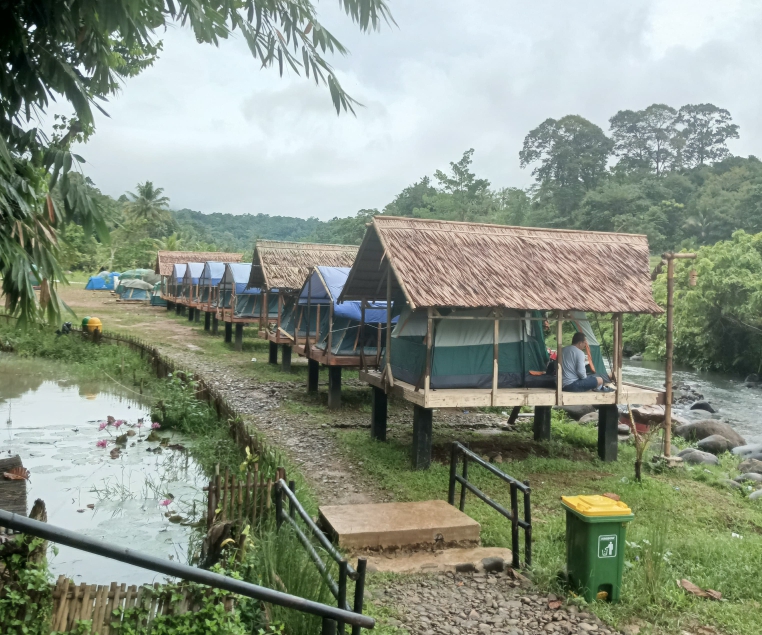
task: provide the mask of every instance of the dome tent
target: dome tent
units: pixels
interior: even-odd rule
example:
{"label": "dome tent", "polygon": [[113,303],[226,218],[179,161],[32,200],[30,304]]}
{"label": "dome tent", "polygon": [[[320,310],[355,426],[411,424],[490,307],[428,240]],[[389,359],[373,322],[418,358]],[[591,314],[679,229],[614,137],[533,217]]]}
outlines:
{"label": "dome tent", "polygon": [[150,294],[153,290],[154,285],[139,279],[131,279],[119,283],[119,288],[122,290],[119,292],[120,300],[125,301],[150,301]]}

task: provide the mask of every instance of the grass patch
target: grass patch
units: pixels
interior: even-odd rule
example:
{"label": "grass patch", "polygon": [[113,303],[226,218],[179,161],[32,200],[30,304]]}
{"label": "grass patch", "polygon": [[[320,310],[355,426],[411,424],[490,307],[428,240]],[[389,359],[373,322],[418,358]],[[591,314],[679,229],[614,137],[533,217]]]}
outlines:
{"label": "grass patch", "polygon": [[[500,450],[504,458],[503,471],[531,484],[534,532],[532,578],[546,591],[559,591],[557,573],[565,567],[565,518],[560,503],[561,495],[616,493],[634,510],[635,520],[628,528],[627,567],[623,581],[622,602],[615,605],[597,601],[588,608],[617,628],[640,619],[656,633],[676,633],[692,624],[711,624],[731,635],[755,635],[759,633],[758,611],[762,596],[757,564],[762,561],[762,506],[746,499],[744,492],[732,491],[721,483],[739,460],[726,454],[719,466],[688,468],[659,474],[646,472],[641,485],[634,481],[635,449],[629,445],[620,445],[619,462],[602,464],[595,455],[597,436],[595,427],[570,422],[554,411],[551,442],[532,442],[529,423],[520,425],[518,431],[487,437],[476,434],[459,434],[457,440],[468,442],[475,451]],[[391,429],[388,443],[372,441],[366,431],[337,431],[337,437],[350,456],[363,456],[363,468],[398,500],[446,499],[449,476],[449,445],[456,437],[438,430],[435,425],[435,461],[429,471],[411,471],[409,429]],[[483,545],[510,547],[510,523],[470,494],[465,511],[482,524]],[[469,475],[478,487],[507,507],[510,501],[508,487],[484,470],[473,466]],[[678,588],[675,581],[682,578],[721,592],[726,601],[716,602],[695,599]]]}

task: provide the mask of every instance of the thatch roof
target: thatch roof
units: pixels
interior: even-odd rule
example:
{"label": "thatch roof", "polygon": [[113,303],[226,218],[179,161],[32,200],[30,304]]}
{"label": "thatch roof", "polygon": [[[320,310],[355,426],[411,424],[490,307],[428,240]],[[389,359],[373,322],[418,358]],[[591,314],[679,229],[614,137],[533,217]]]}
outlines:
{"label": "thatch roof", "polygon": [[223,262],[239,262],[243,259],[243,254],[218,252],[198,252],[176,251],[158,251],[155,267],[155,273],[164,276],[171,275],[173,265],[181,263],[196,262],[204,263],[208,261]]}
{"label": "thatch roof", "polygon": [[386,299],[385,256],[392,265],[394,296],[403,295],[412,307],[495,307],[546,310],[576,310],[606,313],[613,312],[655,313],[662,311],[652,298],[647,237],[642,235],[529,228],[432,220],[376,216],[368,229],[339,301]]}
{"label": "thatch roof", "polygon": [[312,268],[318,266],[351,267],[358,252],[357,246],[260,240],[256,243],[252,260],[253,264],[248,286],[264,289],[300,290]]}

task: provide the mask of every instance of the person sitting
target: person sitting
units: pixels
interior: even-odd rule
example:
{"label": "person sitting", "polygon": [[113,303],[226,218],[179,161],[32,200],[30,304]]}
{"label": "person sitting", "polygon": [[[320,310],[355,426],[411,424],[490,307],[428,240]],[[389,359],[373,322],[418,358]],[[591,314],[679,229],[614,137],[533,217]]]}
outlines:
{"label": "person sitting", "polygon": [[564,391],[575,392],[584,392],[594,390],[599,390],[603,392],[611,392],[611,389],[603,386],[604,380],[596,374],[586,375],[586,356],[583,351],[588,347],[584,333],[576,332],[573,336],[571,345],[562,348],[562,386]]}

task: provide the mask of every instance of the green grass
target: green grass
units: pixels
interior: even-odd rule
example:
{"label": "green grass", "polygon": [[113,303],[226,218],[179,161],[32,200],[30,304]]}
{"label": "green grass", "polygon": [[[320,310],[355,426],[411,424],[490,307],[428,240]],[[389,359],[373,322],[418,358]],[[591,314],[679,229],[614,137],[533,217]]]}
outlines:
{"label": "green grass", "polygon": [[[531,482],[534,537],[532,578],[546,591],[560,591],[556,574],[565,567],[565,521],[560,502],[561,495],[616,493],[634,510],[635,518],[628,531],[628,541],[640,547],[627,547],[626,558],[628,565],[623,582],[623,601],[616,605],[596,601],[589,609],[617,628],[639,618],[654,626],[653,632],[677,633],[689,623],[712,624],[728,634],[746,635],[759,634],[758,610],[762,595],[758,564],[762,561],[762,506],[746,499],[742,493],[729,491],[719,483],[737,460],[726,456],[720,466],[706,470],[702,466],[661,474],[645,474],[642,484],[634,482],[634,447],[620,446],[619,462],[602,464],[595,456],[596,429],[565,421],[554,415],[552,442],[534,443],[526,424],[516,432],[487,437],[472,434],[459,436],[459,440],[472,442],[472,447],[500,447],[511,461],[498,466],[510,475]],[[363,468],[383,487],[393,492],[397,500],[446,499],[448,484],[447,446],[454,438],[435,432],[435,455],[443,458],[426,471],[418,472],[409,469],[409,432],[397,432],[387,443],[373,442],[365,431],[339,431],[337,435],[347,452],[354,456],[363,456]],[[470,494],[465,511],[482,524],[483,545],[510,547],[510,523]],[[669,555],[656,589],[657,602],[647,600],[655,582],[648,576],[643,553],[654,528],[668,518],[666,545]],[[469,476],[478,487],[506,506],[510,506],[508,487],[484,470],[472,466]],[[717,602],[693,599],[677,587],[675,580],[685,577],[701,587],[719,590],[727,601]],[[740,534],[743,539],[731,538],[731,533]]]}

